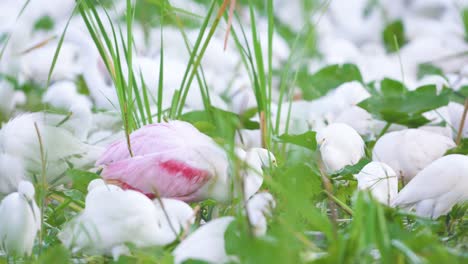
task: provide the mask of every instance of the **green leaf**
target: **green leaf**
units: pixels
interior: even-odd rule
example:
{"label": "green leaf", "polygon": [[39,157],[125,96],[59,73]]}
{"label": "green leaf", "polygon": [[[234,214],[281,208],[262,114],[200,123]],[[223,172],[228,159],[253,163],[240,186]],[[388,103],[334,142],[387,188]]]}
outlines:
{"label": "green leaf", "polygon": [[316,132],[312,131],[309,131],[302,134],[296,134],[298,135],[290,134],[284,134],[278,137],[277,140],[279,142],[288,143],[296,145],[315,151],[317,147],[316,136]]}
{"label": "green leaf", "polygon": [[180,119],[190,123],[202,132],[212,137],[227,140],[234,139],[235,131],[242,128],[247,129],[259,129],[259,123],[249,119],[248,116],[238,115],[234,113],[213,107],[211,107],[207,110],[194,111],[183,114]]}
{"label": "green leaf", "polygon": [[467,40],[468,42],[468,8],[466,8],[462,10],[462,18],[465,34],[465,40]]}
{"label": "green leaf", "polygon": [[407,91],[407,89],[404,85],[404,84],[398,81],[391,79],[386,78],[381,81],[380,86],[381,93],[385,96],[397,96]]}
{"label": "green leaf", "polygon": [[66,189],[68,190],[64,190],[63,193],[65,196],[73,200],[74,201],[84,201],[85,197],[83,190],[71,189]]}
{"label": "green leaf", "polygon": [[68,169],[65,173],[67,177],[68,177],[72,180],[73,184],[73,188],[78,190],[84,193],[87,193],[87,187],[90,181],[95,180],[93,179],[98,179],[99,177],[100,176],[95,173],[89,172],[76,169]]}
{"label": "green leaf", "polygon": [[297,253],[293,256],[287,255],[286,250],[287,244],[282,244],[288,240],[285,240],[281,241],[268,235],[259,237],[251,236],[248,231],[249,226],[247,225],[246,220],[242,221],[242,218],[238,218],[231,222],[224,233],[225,247],[226,253],[229,255],[235,256],[239,259],[238,263],[298,263]]}
{"label": "green leaf", "polygon": [[459,154],[468,155],[468,138],[463,138],[460,143],[459,145],[454,148],[450,149],[446,152],[446,155],[451,154]]}
{"label": "green leaf", "polygon": [[40,30],[49,31],[53,29],[54,27],[54,21],[50,16],[46,15],[38,19],[35,24],[34,27],[35,30]]}
{"label": "green leaf", "polygon": [[468,98],[468,86],[467,85],[460,87],[457,91],[453,90],[451,90],[450,99],[451,102],[455,102],[463,105],[465,103],[465,99]]}
{"label": "green leaf", "polygon": [[282,215],[284,221],[288,223],[290,227],[300,232],[300,230],[311,230],[323,232],[328,239],[333,237],[332,227],[330,222],[326,215],[321,213],[320,209],[310,205],[312,203],[320,201],[320,197],[324,197],[321,177],[317,169],[312,168],[310,165],[311,158],[298,164],[282,164],[281,167],[274,171],[272,178],[276,181],[267,187],[271,192],[276,194],[275,198],[279,201],[277,211],[283,211],[286,213]]}
{"label": "green leaf", "polygon": [[367,158],[362,158],[359,162],[353,165],[348,165],[346,166],[341,170],[331,175],[332,177],[340,175],[341,176],[351,176],[352,179],[353,177],[352,175],[359,173],[362,169],[365,166],[372,161]]}
{"label": "green leaf", "polygon": [[181,263],[186,264],[208,264],[210,263],[202,260],[191,259],[187,259],[189,260],[185,260],[185,261]]}
{"label": "green leaf", "polygon": [[233,220],[228,226],[224,234],[225,245],[225,249],[227,254],[233,254],[237,253],[242,250],[241,242],[240,244],[239,241],[242,238],[240,232],[236,229],[238,228],[238,224],[236,220]]}
{"label": "green leaf", "polygon": [[68,250],[62,245],[58,245],[48,249],[46,252],[42,253],[35,263],[38,264],[60,263],[72,263],[70,259],[70,254]]}
{"label": "green leaf", "polygon": [[358,104],[362,108],[366,110],[376,118],[383,120],[389,123],[394,123],[404,125],[410,127],[418,127],[431,122],[422,115],[425,112],[444,106],[448,104],[451,91],[448,89],[443,89],[438,95],[436,85],[428,85],[420,87],[413,91],[406,90],[402,84],[392,80],[386,79],[381,82],[381,93],[374,95]]}
{"label": "green leaf", "polygon": [[[406,39],[404,30],[404,26],[401,20],[397,20],[387,25],[384,30],[382,34],[382,37],[384,45],[388,53],[389,52],[395,52],[399,49],[407,42]],[[395,38],[396,40],[397,43],[395,43]]]}
{"label": "green leaf", "polygon": [[442,70],[438,67],[432,64],[428,63],[423,63],[418,65],[418,69],[417,76],[418,80],[423,78],[424,76],[429,75],[437,75],[444,76],[444,74]]}
{"label": "green leaf", "polygon": [[79,75],[77,79],[77,90],[79,94],[87,95],[91,95],[90,94],[89,88],[84,79],[83,75]]}
{"label": "green leaf", "polygon": [[467,98],[468,96],[468,86],[464,85],[466,86],[462,86],[458,91],[459,94],[465,98]]}
{"label": "green leaf", "polygon": [[335,64],[323,68],[315,73],[311,75],[304,68],[298,75],[298,84],[302,90],[303,94],[303,98],[306,100],[312,100],[322,96],[326,94],[331,90],[346,82],[357,81],[362,83],[363,81],[361,74],[357,66],[353,64],[345,64],[341,65]]}

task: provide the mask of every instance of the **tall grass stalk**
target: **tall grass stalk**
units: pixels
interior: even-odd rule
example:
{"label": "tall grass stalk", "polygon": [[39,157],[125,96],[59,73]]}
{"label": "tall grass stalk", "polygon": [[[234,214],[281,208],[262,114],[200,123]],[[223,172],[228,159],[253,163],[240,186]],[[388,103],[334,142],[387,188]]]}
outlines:
{"label": "tall grass stalk", "polygon": [[[123,121],[129,153],[133,156],[129,135],[132,131],[147,123],[152,121],[149,98],[147,88],[141,75],[140,76],[141,81],[139,86],[136,80],[133,59],[133,25],[135,9],[130,0],[126,0],[126,12],[125,16],[126,34],[125,38],[119,25],[117,29],[106,10],[104,12],[111,28],[111,33],[107,32],[96,8],[89,0],[82,0],[78,5],[81,16],[112,79],[115,86],[119,104],[121,116]],[[126,77],[125,74],[125,67],[127,70]]]}
{"label": "tall grass stalk", "polygon": [[[224,1],[220,8],[206,37],[201,48],[200,52],[197,52],[202,39],[205,32],[215,4],[217,0],[213,0],[213,2],[206,17],[205,21],[202,26],[200,31],[201,31],[194,47],[192,51],[191,57],[188,65],[182,81],[181,88],[181,95],[179,103],[178,101],[177,113],[177,117],[181,115],[192,82],[201,63],[201,61],[210,41],[213,36],[222,16],[226,10],[227,2],[228,1]],[[190,74],[187,73],[191,70]]]}

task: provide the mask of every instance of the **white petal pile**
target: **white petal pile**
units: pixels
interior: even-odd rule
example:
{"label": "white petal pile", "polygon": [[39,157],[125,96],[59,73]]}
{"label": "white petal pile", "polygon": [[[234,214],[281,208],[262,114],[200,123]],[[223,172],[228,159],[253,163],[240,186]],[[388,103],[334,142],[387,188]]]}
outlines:
{"label": "white petal pile", "polygon": [[249,149],[246,153],[243,149],[238,148],[236,153],[243,163],[242,166],[241,174],[243,181],[244,198],[247,200],[255,194],[260,188],[263,182],[263,167],[270,167],[270,165],[276,165],[276,160],[273,154],[267,150],[262,148],[255,148]]}
{"label": "white petal pile", "polygon": [[267,231],[267,218],[272,216],[272,212],[276,205],[274,198],[270,193],[266,192],[262,192],[256,194],[249,199],[246,204],[246,209],[247,213],[250,223],[253,228],[253,233],[257,236],[265,235]]}
{"label": "white petal pile", "polygon": [[393,206],[398,206],[410,209],[415,209],[416,214],[425,217],[436,218],[449,212],[455,204],[468,200],[468,157],[464,155],[455,155],[448,155],[436,160],[421,171],[402,189],[394,201],[392,202]]}
{"label": "white petal pile", "polygon": [[31,255],[37,233],[40,229],[41,225],[41,215],[38,207],[34,199],[35,190],[33,185],[29,182],[25,181],[21,181],[18,186],[18,191],[10,194],[3,199],[0,204],[0,251],[3,251],[10,255]]}
{"label": "white petal pile", "polygon": [[443,156],[448,149],[455,147],[455,144],[452,139],[445,136],[420,129],[409,129],[405,130],[387,133],[378,140],[374,147],[372,157],[374,161],[380,161],[389,165],[405,182],[409,182],[416,174],[432,162],[437,159]]}
{"label": "white petal pile", "polygon": [[354,175],[358,182],[358,188],[361,190],[369,190],[375,199],[383,204],[390,205],[393,200],[396,196],[398,192],[398,180],[397,175],[392,168],[387,165],[383,163],[374,161],[366,165],[358,174]]}
{"label": "white petal pile", "polygon": [[345,124],[339,123],[333,123],[317,133],[317,141],[320,145],[320,149],[321,157],[327,171],[330,172],[336,172],[348,165],[354,165],[365,155],[364,151],[365,145],[363,140],[359,134],[351,127]]}
{"label": "white petal pile", "polygon": [[[12,171],[13,178],[18,178],[17,171],[24,170],[26,173],[22,175],[22,179],[33,179],[34,175],[42,175],[42,170],[43,166],[47,166],[47,180],[51,183],[55,183],[63,180],[63,173],[71,166],[84,169],[91,168],[96,160],[103,150],[102,148],[86,144],[81,141],[68,130],[64,127],[57,126],[64,117],[44,114],[39,112],[21,115],[11,120],[0,129],[0,151],[2,159],[16,160],[12,164],[6,164],[8,160],[0,162],[11,168],[15,168]],[[4,170],[0,170],[0,182],[2,186],[7,186],[17,180],[11,180],[9,172]],[[81,127],[76,127],[77,131],[85,130],[84,123],[80,122]]]}
{"label": "white petal pile", "polygon": [[175,263],[178,264],[190,259],[195,259],[205,261],[211,263],[227,263],[235,257],[228,256],[225,250],[225,244],[224,235],[229,225],[235,218],[229,217],[222,217],[217,219],[213,220],[197,229],[197,230],[179,244],[173,252]]}
{"label": "white petal pile", "polygon": [[180,201],[168,199],[161,199],[163,207],[157,199],[153,202],[141,193],[130,190],[125,191],[114,185],[105,184],[103,180],[95,180],[90,183],[84,211],[64,228],[59,237],[64,244],[75,252],[81,251],[90,254],[106,254],[118,259],[119,255],[129,253],[126,242],[138,247],[163,246],[173,242],[181,232],[193,223],[195,215],[190,206]]}

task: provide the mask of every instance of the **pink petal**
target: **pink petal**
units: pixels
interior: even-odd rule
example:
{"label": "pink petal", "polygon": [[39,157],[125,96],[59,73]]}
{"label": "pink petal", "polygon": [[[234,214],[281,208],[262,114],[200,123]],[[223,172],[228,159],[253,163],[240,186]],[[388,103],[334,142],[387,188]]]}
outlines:
{"label": "pink petal", "polygon": [[210,171],[198,167],[181,160],[173,157],[178,153],[166,153],[168,152],[143,156],[138,156],[115,162],[107,166],[103,171],[101,175],[105,180],[117,180],[121,185],[124,188],[137,190],[149,196],[159,193],[161,197],[166,197],[179,199],[185,201],[193,201],[203,199],[198,191],[212,176]]}
{"label": "pink petal", "polygon": [[[181,121],[172,121],[167,123],[159,123],[147,125],[131,133],[130,140],[132,151],[135,156],[140,156],[172,150],[177,148],[186,147],[193,144],[215,144],[209,137],[201,133],[189,123]],[[113,162],[125,159],[130,158],[126,140],[125,139],[116,142],[110,145],[105,152],[96,163],[96,166],[105,165],[109,164]]]}
{"label": "pink petal", "polygon": [[[130,135],[130,139],[132,151],[135,156],[141,156],[147,154],[160,152],[170,150],[178,145],[174,137],[174,133],[168,123],[159,123],[157,124],[148,125],[134,132]],[[96,166],[108,164],[117,161],[130,158],[126,140],[125,139],[112,143],[96,163]]]}

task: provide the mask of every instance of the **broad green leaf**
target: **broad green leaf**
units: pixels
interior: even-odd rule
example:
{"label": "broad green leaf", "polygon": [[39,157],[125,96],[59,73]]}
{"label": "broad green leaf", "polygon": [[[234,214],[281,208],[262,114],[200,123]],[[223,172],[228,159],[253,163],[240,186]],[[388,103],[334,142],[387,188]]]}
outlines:
{"label": "broad green leaf", "polygon": [[196,127],[202,132],[212,137],[220,138],[225,140],[234,139],[235,131],[242,128],[247,129],[259,129],[259,123],[251,120],[246,117],[230,112],[213,107],[208,110],[193,111],[186,113],[181,116],[181,120],[186,121],[192,123]]}
{"label": "broad green leaf", "polygon": [[241,249],[242,251],[242,246],[240,246],[241,235],[239,231],[238,230],[238,225],[236,221],[237,220],[233,220],[228,226],[224,234],[225,245],[225,249],[227,254],[233,254],[238,253]]}
{"label": "broad green leaf", "polygon": [[446,152],[446,155],[451,154],[459,154],[468,155],[468,138],[463,138],[460,143],[459,145],[454,148],[450,149]]}
{"label": "broad green leaf", "polygon": [[62,245],[60,244],[55,246],[48,249],[40,255],[39,259],[33,263],[40,264],[61,263],[72,263],[70,257],[71,257],[70,252]]}
{"label": "broad green leaf", "polygon": [[[389,52],[395,52],[401,48],[407,41],[405,35],[403,22],[401,20],[397,20],[387,25],[384,30],[382,34],[382,37],[384,45],[388,53]],[[398,43],[395,43],[395,39],[396,41]]]}
{"label": "broad green leaf", "polygon": [[293,255],[290,253],[292,248],[295,248],[290,244],[284,244],[288,241],[282,232],[283,236],[281,240],[275,238],[268,235],[260,237],[251,236],[247,230],[249,228],[245,221],[239,218],[232,222],[231,222],[224,234],[226,254],[235,256],[239,259],[239,263],[298,263],[299,259],[297,253]]}
{"label": "broad green leaf", "polygon": [[376,118],[383,120],[389,123],[394,123],[404,125],[410,127],[418,127],[431,122],[422,115],[425,112],[444,106],[448,104],[451,91],[448,89],[443,89],[438,95],[436,85],[428,85],[420,87],[413,91],[409,91],[403,88],[403,86],[396,81],[384,80],[382,83],[381,94],[374,95],[358,104],[362,108],[366,110]]}
{"label": "broad green leaf", "polygon": [[466,98],[468,97],[468,86],[466,85],[464,86],[462,86],[458,91],[458,93],[462,96]]}
{"label": "broad green leaf", "polygon": [[69,169],[65,172],[67,177],[68,177],[72,180],[73,184],[73,188],[78,190],[82,192],[83,193],[87,193],[87,187],[90,181],[91,181],[100,177],[95,173],[80,170],[76,169]]}
{"label": "broad green leaf", "polygon": [[345,64],[341,65],[335,64],[323,68],[315,73],[311,75],[304,69],[299,73],[298,78],[298,84],[302,90],[303,94],[303,98],[306,100],[312,100],[322,96],[326,94],[331,90],[335,88],[344,83],[354,81],[363,82],[361,74],[357,66],[353,64]]}
{"label": "broad green leaf", "polygon": [[296,145],[315,151],[317,147],[316,136],[316,132],[312,131],[309,131],[302,134],[284,134],[278,137],[277,141],[285,143],[288,143]]}
{"label": "broad green leaf", "polygon": [[90,93],[89,88],[83,76],[84,75],[79,75],[76,82],[78,94],[88,95],[89,97]]}
{"label": "broad green leaf", "polygon": [[346,166],[341,170],[337,172],[330,176],[350,176],[351,178],[353,177],[352,175],[359,173],[362,169],[365,166],[370,162],[372,161],[367,158],[362,158],[359,162],[353,165],[348,165]]}
{"label": "broad green leaf", "polygon": [[65,196],[75,201],[84,201],[85,197],[84,193],[87,193],[82,191],[84,191],[85,190],[71,189],[66,189],[68,190],[64,190],[63,193]]}
{"label": "broad green leaf", "polygon": [[[311,205],[312,201],[318,202],[325,197],[323,190],[322,181],[318,171],[310,166],[313,160],[308,160],[300,164],[286,165],[276,170],[273,176],[275,184],[267,187],[273,192],[276,193],[275,197],[279,202],[277,210],[286,212],[282,216],[286,222],[293,226],[295,230],[299,230],[303,229],[323,232],[327,238],[332,238],[332,228],[327,216],[321,213],[320,210]],[[304,222],[305,218],[310,220]]]}
{"label": "broad green leaf", "polygon": [[422,79],[424,76],[429,75],[437,75],[444,76],[444,74],[442,70],[438,67],[432,64],[428,63],[423,63],[418,65],[418,69],[417,76],[418,79]]}
{"label": "broad green leaf", "polygon": [[54,21],[50,16],[46,15],[38,19],[35,24],[34,27],[35,30],[41,30],[48,31],[53,29],[54,27]]}
{"label": "broad green leaf", "polygon": [[405,93],[407,89],[404,85],[404,84],[398,81],[392,79],[386,78],[381,81],[380,86],[381,93],[385,96],[398,96],[403,93]]}
{"label": "broad green leaf", "polygon": [[468,86],[467,85],[460,87],[457,91],[453,90],[451,90],[450,99],[451,102],[455,102],[463,105],[468,97]]}

